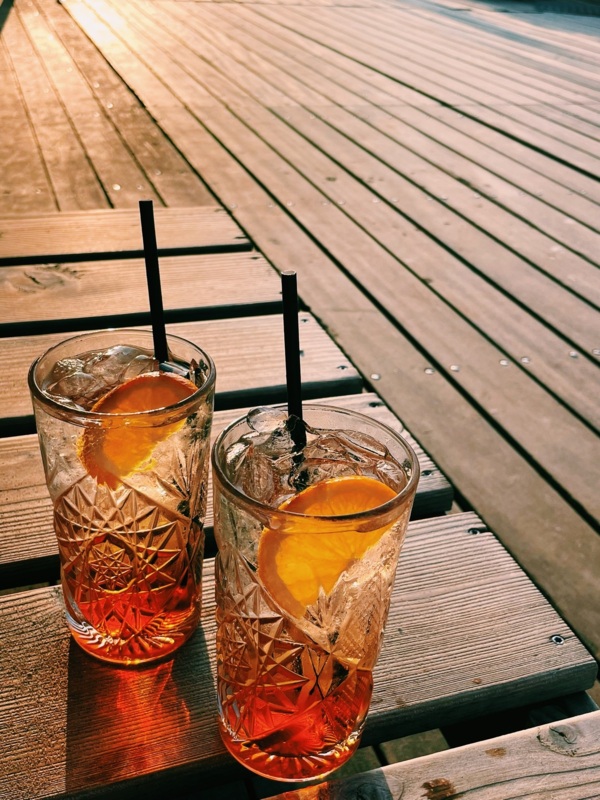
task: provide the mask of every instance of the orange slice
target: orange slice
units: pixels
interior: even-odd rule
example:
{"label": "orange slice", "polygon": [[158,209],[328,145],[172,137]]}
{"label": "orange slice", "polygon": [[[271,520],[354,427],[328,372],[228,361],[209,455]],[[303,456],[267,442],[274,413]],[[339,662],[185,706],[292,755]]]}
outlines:
{"label": "orange slice", "polygon": [[[307,607],[315,603],[322,589],[328,596],[341,575],[367,552],[390,527],[389,525],[372,531],[362,532],[350,529],[328,528],[326,520],[309,518],[298,523],[297,531],[289,533],[267,529],[263,530],[259,544],[258,557],[258,575],[263,585],[280,607],[296,618],[303,616]],[[353,475],[324,481],[308,488],[283,503],[279,509],[316,517],[330,517],[355,514],[375,508],[395,497],[396,491],[374,478],[358,475]]]}
{"label": "orange slice", "polygon": [[[88,473],[100,483],[115,489],[124,477],[130,474],[150,458],[155,446],[182,427],[185,420],[160,425],[160,419],[153,418],[152,427],[140,427],[132,425],[121,425],[102,428],[86,428],[78,442],[79,456]],[[115,414],[127,414],[166,408],[188,397],[198,389],[190,380],[175,374],[160,372],[152,372],[140,375],[114,388],[96,402],[91,411]]]}

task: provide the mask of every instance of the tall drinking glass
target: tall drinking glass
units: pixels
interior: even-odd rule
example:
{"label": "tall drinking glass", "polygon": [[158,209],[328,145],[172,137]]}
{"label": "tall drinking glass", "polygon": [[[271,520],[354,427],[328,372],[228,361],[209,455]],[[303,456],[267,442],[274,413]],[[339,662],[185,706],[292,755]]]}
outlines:
{"label": "tall drinking glass", "polygon": [[113,330],[75,336],[49,349],[30,366],[29,383],[48,489],[53,502],[67,622],[76,641],[88,652],[103,660],[126,665],[156,660],[173,652],[192,634],[200,618],[204,525],[216,369],[210,357],[191,342],[169,335],[169,361],[159,365],[154,358],[152,333],[138,330]]}
{"label": "tall drinking glass", "polygon": [[279,780],[300,781],[322,777],[346,762],[358,746],[372,695],[372,674],[380,649],[396,568],[419,477],[418,460],[409,445],[391,429],[366,416],[351,411],[310,404],[305,406],[306,441],[303,447],[284,410],[257,409],[229,426],[218,438],[213,449],[215,534],[219,550],[216,568],[217,616],[217,685],[221,734],[225,744],[236,759],[258,774]]}

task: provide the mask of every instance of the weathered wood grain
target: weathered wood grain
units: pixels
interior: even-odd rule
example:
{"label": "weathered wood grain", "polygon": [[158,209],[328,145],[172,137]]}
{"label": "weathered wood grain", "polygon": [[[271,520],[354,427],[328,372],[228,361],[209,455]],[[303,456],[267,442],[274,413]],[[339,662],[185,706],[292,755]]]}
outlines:
{"label": "weathered wood grain", "polygon": [[22,102],[12,56],[7,47],[4,34],[0,39],[0,73],[2,77],[3,102],[0,106],[0,120],[3,130],[19,130],[19,145],[16,149],[13,137],[4,136],[0,137],[0,156],[3,166],[2,174],[3,188],[0,194],[0,213],[50,212],[56,209],[55,198],[41,156],[33,127]]}
{"label": "weathered wood grain", "polygon": [[[242,95],[239,80],[234,84],[226,75],[232,70],[230,56],[220,52],[216,67],[209,66],[195,53],[196,39],[188,33],[189,43],[153,23],[148,15],[135,14],[135,2],[124,11],[106,2],[94,8],[114,27],[124,19],[132,33],[126,44],[143,61],[149,57],[143,50],[141,35],[162,55],[161,67],[166,83],[174,87],[174,93],[194,109],[194,97],[176,80],[180,74],[202,75],[201,83],[215,95],[226,99],[226,105],[202,110],[202,123],[233,152],[237,151],[265,186],[283,201],[291,196],[291,212],[361,284],[364,290],[398,321],[429,355],[435,365],[454,373],[453,380],[493,417],[511,439],[517,440],[533,461],[557,483],[561,485],[589,518],[600,515],[598,496],[591,466],[598,458],[598,441],[579,418],[565,407],[563,398],[555,398],[556,385],[544,387],[526,373],[532,358],[528,353],[511,357],[517,369],[505,370],[506,352],[471,321],[467,308],[478,300],[474,293],[459,309],[453,306],[460,294],[460,280],[450,298],[438,293],[428,276],[441,258],[441,271],[452,272],[453,259],[418,230],[402,221],[388,205],[379,210],[370,191],[340,170],[327,171],[333,166],[320,149],[311,146],[273,113],[254,100],[250,90]],[[596,365],[590,364],[589,383],[580,394],[587,411],[580,412],[594,425],[598,425],[597,412],[588,403],[599,380]],[[583,337],[587,340],[598,315],[585,303],[579,301],[580,313],[570,317],[580,322],[590,313]],[[265,81],[256,76],[254,92],[261,90],[263,103],[279,95],[275,87],[264,87]],[[203,54],[214,59],[214,48],[204,39]],[[522,404],[536,410],[535,415],[522,415]],[[551,441],[545,433],[550,420],[555,434]],[[333,174],[336,189],[324,191]],[[555,458],[557,443],[565,455],[559,461]],[[555,367],[549,366],[546,373],[555,375]],[[564,362],[571,357],[565,346]],[[576,451],[570,447],[573,441],[579,442]],[[168,50],[169,35],[174,46]]]}
{"label": "weathered wood grain", "polygon": [[[215,200],[197,174],[193,171],[123,82],[114,73],[90,40],[57,3],[31,3],[20,5],[22,21],[29,37],[46,52],[48,39],[52,41],[53,58],[47,63],[48,78],[53,92],[68,113],[72,134],[62,125],[56,126],[56,135],[63,138],[61,150],[65,150],[64,139],[82,141],[87,159],[107,197],[105,201],[89,207],[100,207],[109,200],[114,207],[135,206],[138,199],[156,196],[159,205],[187,207],[201,205],[215,205]],[[84,207],[74,204],[74,192],[56,192],[60,210]],[[100,127],[104,132],[104,141],[111,137],[111,147],[96,146],[90,133]],[[36,104],[35,109],[48,109],[48,96],[42,96]],[[73,182],[85,184],[80,173],[75,172]],[[137,179],[131,164],[142,179]],[[73,90],[76,81],[78,94]]]}
{"label": "weathered wood grain", "polygon": [[[161,197],[148,173],[143,170],[135,155],[127,145],[103,107],[94,97],[91,89],[74,61],[45,19],[33,5],[23,5],[19,12],[28,37],[35,47],[43,46],[45,50],[45,71],[55,105],[59,106],[68,117],[71,138],[76,140],[89,172],[93,171],[96,185],[100,185],[102,193],[107,197],[104,203],[116,207],[132,207],[139,199],[148,198],[161,203]],[[38,109],[37,113],[44,113],[49,105],[46,98],[40,98],[40,102],[30,104]],[[57,192],[62,198],[68,193],[60,185]],[[57,134],[64,134],[65,126],[61,125],[57,127]],[[73,181],[84,178],[76,173],[72,177]],[[79,203],[73,207],[82,208]]]}
{"label": "weathered wood grain", "polygon": [[589,800],[600,795],[600,710],[479,743],[389,766],[340,781],[334,780],[312,787],[271,796],[270,800],[356,800],[366,797],[376,800],[399,798],[403,800],[420,800],[424,797],[443,800],[468,796],[474,800],[511,800],[546,796],[555,800]]}
{"label": "weathered wood grain", "polygon": [[[7,267],[0,269],[0,336],[74,330],[87,326],[99,325],[115,327],[150,323],[147,281],[144,261],[139,259],[92,261]],[[160,259],[160,270],[165,320],[172,322],[187,319],[201,319],[281,312],[281,288],[277,274],[259,253],[248,252],[166,257]]]}
{"label": "weathered wood grain", "polygon": [[[46,263],[53,261],[77,261],[106,258],[143,257],[139,209],[128,208],[92,211],[66,212],[56,214],[5,216],[0,218],[0,265]],[[214,205],[188,209],[172,208],[156,208],[154,212],[158,250],[164,255],[241,250],[249,250],[251,246],[247,238],[223,208]]]}
{"label": "weathered wood grain", "polygon": [[[479,164],[470,165],[466,158],[456,165],[457,157],[449,146],[440,158],[431,139],[403,124],[387,110],[364,102],[350,110],[328,104],[333,97],[320,71],[311,68],[313,86],[325,95],[314,99],[307,110],[280,104],[278,111],[287,124],[345,166],[349,163],[355,176],[377,188],[377,195],[354,184],[334,162],[308,160],[309,144],[302,148],[302,165],[333,205],[345,197],[346,213],[355,218],[424,279],[468,316],[486,300],[505,307],[500,316],[518,317],[521,311],[501,293],[509,285],[515,297],[585,349],[590,350],[589,332],[592,327],[588,302],[599,296],[595,267],[560,247],[560,264],[556,257],[556,243],[541,234],[533,224],[537,214],[559,239],[562,231],[568,231],[571,244],[575,246],[574,220],[557,214],[535,195],[509,188],[512,199],[512,214],[497,201],[499,179],[484,174]],[[224,25],[228,35],[239,37],[237,49],[230,38],[227,53],[233,51],[238,60],[236,75],[246,63],[254,67],[254,83],[246,76],[245,83],[265,105],[269,99],[261,94],[264,73],[279,88],[287,75],[286,92],[300,103],[308,80],[303,74],[301,82],[290,77],[299,71],[286,55],[274,56],[277,36],[273,34],[265,45],[249,55],[248,25],[242,38],[233,21],[227,25],[221,13],[218,18],[219,31]],[[253,115],[252,127],[274,142],[278,152],[292,162],[299,149],[289,133],[287,149],[281,137],[264,132]],[[474,289],[461,295],[439,282],[439,275],[456,275],[457,284],[480,284],[479,301],[471,302]],[[549,270],[554,279],[564,280],[581,293],[586,302],[570,297],[552,280],[544,280],[539,270]],[[597,234],[580,225],[593,257],[597,257]],[[528,314],[529,325],[511,325],[516,337],[527,338],[527,329],[537,325]],[[427,236],[435,236],[457,255],[453,260]],[[416,221],[426,234],[398,218],[399,209]],[[292,64],[271,77],[274,59]],[[487,187],[479,194],[474,192],[473,174]],[[495,282],[501,292],[491,290],[486,280]],[[394,208],[375,204],[386,199]],[[580,277],[572,261],[579,263]],[[486,281],[476,273],[483,269]],[[499,328],[488,332],[495,338]],[[178,31],[183,36],[183,18]],[[202,25],[194,29],[200,37]]]}
{"label": "weathered wood grain", "polygon": [[[373,104],[346,90],[341,93],[337,82],[325,80],[321,72],[312,66],[303,70],[289,58],[287,40],[284,46],[271,41],[265,45],[242,35],[239,24],[228,24],[222,14],[215,18],[211,7],[196,22],[180,14],[178,20],[171,19],[169,28],[192,49],[199,51],[227,74],[235,72],[237,81],[264,105],[277,107],[287,123],[296,128],[295,118],[303,112],[311,122],[300,132],[345,166],[349,165],[362,180],[376,186],[379,193],[385,196],[381,167],[364,155],[362,160],[371,166],[361,171],[358,150],[347,139],[373,151],[376,134],[369,126],[384,125],[375,152],[377,157],[398,171],[389,175],[393,188],[388,197],[396,196],[395,216],[399,209],[420,223],[424,230],[449,246],[458,254],[466,256],[463,247],[468,242],[472,261],[474,247],[491,262],[510,258],[506,245],[518,253],[521,271],[530,271],[529,262],[551,273],[556,280],[568,280],[570,286],[580,290],[588,301],[599,297],[593,267],[577,254],[561,246],[562,270],[552,257],[557,240],[594,261],[598,258],[597,235],[569,215],[569,222],[536,192],[518,192],[510,185],[508,208],[501,191],[503,184],[499,178],[485,174],[480,165],[458,157],[451,148],[442,149],[429,138],[403,124],[394,112],[389,113],[389,102]],[[331,189],[346,200],[349,210],[359,205],[363,215],[366,210],[355,190],[335,184]],[[348,138],[331,132],[319,138],[316,117],[330,122]],[[223,41],[205,30],[212,18]],[[280,91],[277,97],[265,90],[265,79]],[[479,180],[483,187],[478,196],[472,185]],[[306,109],[295,109],[292,101],[305,104]],[[408,246],[418,237],[414,234],[403,243]],[[504,250],[496,243],[498,239],[504,243]],[[338,173],[332,165],[329,175]],[[391,146],[390,137],[396,141],[396,147]]]}
{"label": "weathered wood grain", "polygon": [[[269,76],[277,69],[277,85],[300,102],[312,104],[312,111],[322,113],[315,103],[318,93],[359,117],[376,108],[396,118],[396,128],[388,132],[417,153],[419,140],[425,145],[420,152],[439,165],[439,159],[431,158],[436,152],[435,140],[442,138],[447,146],[441,165],[445,172],[461,175],[461,181],[480,193],[501,201],[503,206],[517,210],[525,204],[552,212],[544,198],[552,197],[552,206],[561,208],[568,216],[585,221],[593,227],[597,225],[595,207],[590,198],[598,194],[597,183],[564,164],[552,161],[522,144],[496,134],[502,145],[492,152],[477,146],[477,139],[496,133],[472,119],[417,95],[404,84],[393,81],[383,73],[365,70],[363,65],[343,57],[340,53],[305,37],[295,29],[285,28],[263,14],[257,6],[238,7],[210,4],[205,7],[203,17],[228,36],[242,43],[234,51],[238,58],[252,59],[256,73]],[[461,147],[461,138],[456,132],[457,124],[470,127],[470,138],[463,137],[466,147]],[[473,163],[467,178],[464,174],[465,162],[454,159],[460,153]],[[523,191],[502,190],[504,180]],[[445,114],[444,125],[437,124],[430,118]],[[577,113],[584,113],[588,107],[577,105]],[[239,19],[244,21],[244,36],[240,30]],[[583,197],[572,190],[586,191]],[[410,126],[401,125],[406,118]],[[540,166],[536,173],[530,168]]]}
{"label": "weathered wood grain", "polygon": [[[0,588],[19,586],[57,579],[59,573],[58,554],[53,526],[52,505],[46,488],[37,435],[0,438]],[[417,454],[421,470],[421,475],[413,511],[413,518],[441,515],[450,509],[452,501],[452,489],[447,480],[402,424],[373,393],[366,393],[348,396],[324,398],[318,401],[365,413],[403,433]],[[245,408],[215,412],[212,435],[213,439],[230,423],[246,412]],[[212,538],[212,480],[209,485],[206,525],[208,535],[207,550],[213,556],[216,547]]]}
{"label": "weathered wood grain", "polygon": [[[58,587],[0,597],[1,668],[0,711],[4,745],[0,752],[0,795],[16,800],[87,796],[98,786],[111,787],[112,796],[130,796],[148,774],[153,773],[147,792],[176,791],[198,780],[194,772],[201,769],[204,783],[217,776],[230,781],[243,772],[224,751],[215,725],[213,572],[211,561],[206,563],[203,626],[173,660],[142,670],[118,670],[85,656],[68,636]],[[596,673],[595,662],[490,532],[469,533],[483,527],[476,516],[469,513],[412,523],[402,553],[382,655],[376,669],[374,694],[364,739],[366,744],[482,713],[544,699],[589,687]],[[555,633],[565,638],[559,647],[550,640]]]}
{"label": "weathered wood grain", "polygon": [[[595,654],[600,657],[600,606],[597,601],[597,577],[600,566],[600,539],[596,531],[535,468],[458,391],[407,339],[374,309],[364,308],[362,298],[355,298],[354,310],[338,310],[341,287],[326,300],[328,275],[323,273],[321,286],[312,284],[306,297],[315,309],[321,304],[335,338],[353,354],[354,363],[363,371],[377,370],[377,391],[392,409],[403,414],[403,419],[445,473],[452,476],[452,483],[460,496],[478,511],[524,568],[544,590],[585,640]],[[310,270],[311,280],[316,283],[318,272]],[[349,300],[353,290],[346,285],[345,289]]]}
{"label": "weathered wood grain", "polygon": [[[113,204],[125,196],[106,181],[113,167],[86,113],[99,102],[109,129],[115,129],[149,176],[165,158],[167,177],[155,176],[152,183],[169,204],[191,189],[190,164],[278,269],[298,268],[303,299],[373,384],[450,474],[462,500],[475,506],[595,651],[600,655],[597,589],[600,551],[590,515],[583,519],[571,493],[537,464],[517,438],[510,440],[495,419],[496,400],[503,392],[502,379],[475,397],[441,359],[436,364],[401,314],[395,324],[381,315],[380,298],[361,294],[362,263],[377,265],[379,251],[361,252],[361,259],[347,263],[341,242],[347,227],[323,242],[290,193],[293,172],[305,170],[318,191],[302,198],[323,213],[322,202],[345,201],[344,212],[386,243],[384,215],[378,224],[373,211],[399,198],[391,172],[407,164],[408,181],[402,184],[402,212],[461,256],[458,260],[432,259],[419,277],[454,306],[521,368],[589,423],[597,411],[572,349],[585,357],[585,373],[593,366],[594,326],[572,308],[572,296],[522,279],[539,268],[590,301],[597,283],[581,281],[581,248],[596,263],[590,231],[597,231],[597,128],[600,110],[595,96],[600,52],[594,37],[597,21],[494,9],[472,2],[409,0],[403,4],[360,0],[358,10],[336,0],[321,0],[303,12],[298,2],[274,5],[189,2],[131,3],[158,23],[167,8],[172,20],[189,13],[190,26],[211,31],[210,43],[234,61],[215,53],[215,64],[235,79],[238,123],[232,136],[223,134],[231,116],[204,128],[204,111],[222,103],[184,69],[171,80],[185,101],[156,75],[163,35],[156,34],[157,50],[138,28],[116,49],[99,24],[92,26],[94,43],[65,22],[63,6],[42,0],[15,0],[11,24],[18,20],[37,54],[7,49],[4,26],[0,49],[4,54],[2,130],[19,130],[19,137],[0,137],[3,172],[0,211],[10,213],[82,204],[94,183],[79,183],[66,172],[77,155],[81,135],[102,169]],[[317,183],[316,160],[286,157],[267,166],[281,171],[281,182],[265,180],[264,166],[285,139],[274,137],[266,117],[239,115],[250,94],[272,103],[277,118],[288,119],[302,138],[321,127],[339,132],[333,153],[322,139],[314,143],[374,194],[361,193],[358,209],[334,193],[339,173],[326,171],[335,181]],[[62,754],[65,767],[53,767],[57,747],[43,746],[62,717],[60,707],[54,719],[34,722],[28,734],[43,775],[75,776],[71,789],[87,766]],[[125,734],[131,736],[131,763],[144,763],[147,727],[124,721],[124,735],[101,752],[109,774],[126,759]],[[82,71],[91,89],[81,110],[70,99],[75,86],[66,70],[84,63]],[[446,791],[428,772],[415,787],[415,798]],[[152,111],[152,119],[129,102],[120,74]],[[72,121],[43,99],[43,87],[66,101]],[[16,90],[28,92],[30,115],[4,115],[8,105],[22,108]],[[170,754],[177,749],[158,703],[158,725]],[[155,795],[165,797],[180,785],[160,773]],[[174,769],[195,797],[198,782],[180,762]],[[549,789],[565,800],[590,796],[566,786]],[[528,792],[536,778],[519,775],[515,794]],[[176,719],[177,703],[169,684],[162,696]],[[243,139],[250,128],[269,145],[257,151],[253,141]],[[178,163],[166,141],[182,156],[186,178],[173,175]],[[487,755],[491,783],[497,778],[500,759]],[[525,426],[532,409],[527,398],[517,398]],[[481,278],[469,281],[459,259],[468,261]],[[148,67],[128,48],[143,42]],[[9,695],[0,693],[0,709],[18,710]],[[52,36],[52,54],[46,70],[44,34]],[[157,740],[150,731],[149,759],[159,758]],[[25,693],[33,673],[24,672],[15,681]],[[111,65],[97,74],[95,65],[103,50]],[[364,152],[339,145],[350,134]],[[555,253],[531,245],[555,239]],[[460,238],[476,219],[482,232]],[[496,296],[485,291],[486,281],[503,286]],[[432,206],[411,217],[428,193]],[[139,793],[154,794],[155,785],[136,784]],[[132,782],[114,791],[131,797]],[[388,279],[389,296],[402,289]],[[497,799],[472,786],[474,796]],[[111,4],[119,12],[129,11],[130,4]],[[545,434],[551,438],[554,424],[549,417]],[[494,97],[490,106],[476,98]],[[65,121],[76,135],[64,134]],[[349,111],[363,123],[349,122]]]}
{"label": "weathered wood grain", "polygon": [[[285,25],[309,32],[310,36],[379,71],[384,71],[391,77],[410,85],[426,96],[434,97],[447,105],[460,108],[474,117],[519,138],[535,141],[536,145],[550,154],[568,161],[592,176],[598,173],[598,156],[593,147],[579,136],[562,125],[557,125],[536,115],[522,96],[513,91],[508,94],[490,84],[489,78],[479,79],[470,70],[461,76],[460,62],[455,58],[452,64],[436,57],[432,61],[431,52],[415,56],[413,43],[408,35],[399,48],[397,37],[391,46],[381,48],[377,34],[357,36],[356,32],[348,31],[345,11],[338,9],[325,9],[318,19],[301,8],[280,7],[274,12]],[[496,110],[498,103],[503,107],[501,111]]]}
{"label": "weathered wood grain", "polygon": [[[283,325],[281,315],[179,323],[167,325],[167,332],[189,339],[207,351],[214,360],[217,371],[216,406],[221,409],[270,402],[284,402],[286,397],[285,361],[283,346]],[[0,340],[0,350],[3,354],[4,379],[0,387],[0,430],[4,435],[33,432],[33,418],[27,383],[28,366],[45,350],[64,339],[64,335],[56,333]],[[345,356],[310,314],[301,311],[299,316],[303,390],[307,398],[318,396],[358,392],[362,387],[362,379]]]}
{"label": "weathered wood grain", "polygon": [[[108,205],[102,186],[86,155],[86,151],[78,137],[74,136],[68,112],[60,102],[43,64],[51,58],[52,48],[45,49],[43,58],[30,38],[24,25],[22,13],[14,12],[9,15],[2,36],[11,55],[13,69],[19,92],[25,105],[29,125],[38,130],[44,129],[47,134],[41,137],[36,135],[36,143],[43,161],[45,175],[44,180],[50,183],[53,200],[57,204],[59,196],[65,198],[63,202],[65,209],[82,208],[102,208]],[[14,137],[13,147],[18,153],[21,149],[20,137]],[[26,185],[31,179],[24,170],[21,181]],[[157,199],[146,184],[146,189],[152,198]],[[130,156],[130,165],[134,163]]]}
{"label": "weathered wood grain", "polygon": [[[599,652],[597,637],[600,621],[598,605],[595,601],[597,570],[600,566],[600,544],[596,534],[518,453],[464,400],[439,372],[431,372],[427,360],[346,280],[333,267],[274,204],[252,202],[251,198],[261,197],[259,189],[243,170],[231,171],[230,162],[221,163],[207,138],[204,142],[207,159],[199,162],[224,195],[237,205],[236,213],[256,232],[258,244],[283,268],[297,268],[296,252],[304,253],[300,273],[304,299],[328,319],[330,332],[353,352],[366,376],[378,373],[377,387],[385,392],[386,401],[398,414],[409,415],[420,437],[453,472],[455,484],[471,504],[477,505],[520,561],[553,598],[595,652]],[[571,547],[564,547],[564,532],[569,531]],[[564,580],[568,574],[577,576],[575,581]],[[439,419],[448,421],[440,426]]]}

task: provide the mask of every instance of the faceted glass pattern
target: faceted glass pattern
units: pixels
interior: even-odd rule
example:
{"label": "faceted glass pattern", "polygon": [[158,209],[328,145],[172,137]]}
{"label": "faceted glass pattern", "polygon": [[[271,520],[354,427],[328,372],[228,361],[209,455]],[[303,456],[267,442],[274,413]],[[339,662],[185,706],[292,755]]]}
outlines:
{"label": "faceted glass pattern", "polygon": [[[410,514],[418,477],[418,464],[410,448],[389,429],[382,430],[367,417],[324,407],[307,406],[308,425],[318,429],[303,452],[303,458],[286,455],[286,434],[277,427],[273,434],[256,424],[257,414],[253,412],[220,435],[213,449],[215,533],[219,550],[216,562],[217,631],[217,685],[221,734],[226,747],[243,765],[265,777],[293,782],[323,777],[346,762],[357,749],[372,695],[372,672],[380,649],[399,553]],[[286,480],[284,472],[287,463],[313,486],[351,467],[353,474],[374,474],[373,461],[379,473],[401,478],[394,501],[369,519],[345,517],[342,526],[349,536],[361,536],[360,532],[383,531],[362,557],[348,563],[332,588],[295,614],[283,607],[264,582],[264,536],[298,537],[300,550],[305,533],[314,548],[315,535],[327,540],[332,523],[282,511],[283,492],[299,481]],[[365,438],[379,435],[382,447]],[[260,501],[246,495],[247,490],[260,494]],[[251,475],[254,462],[258,473]]]}
{"label": "faceted glass pattern", "polygon": [[[74,638],[85,650],[103,660],[126,665],[156,660],[171,653],[190,637],[199,622],[201,605],[201,582],[215,371],[209,356],[187,341],[168,336],[170,363],[159,365],[153,358],[152,332],[115,330],[73,337],[40,357],[30,369],[30,384],[47,485],[52,499],[67,620]],[[147,370],[159,376],[168,371],[183,374],[191,389],[177,402],[113,412],[98,411],[94,403],[115,387],[125,388]],[[112,473],[111,482],[89,471],[89,459],[102,456],[88,447],[100,445],[105,431],[119,454],[119,443],[141,444],[141,460],[131,462],[133,467]],[[44,391],[47,382],[52,382],[53,395]],[[82,396],[83,387],[93,398]]]}

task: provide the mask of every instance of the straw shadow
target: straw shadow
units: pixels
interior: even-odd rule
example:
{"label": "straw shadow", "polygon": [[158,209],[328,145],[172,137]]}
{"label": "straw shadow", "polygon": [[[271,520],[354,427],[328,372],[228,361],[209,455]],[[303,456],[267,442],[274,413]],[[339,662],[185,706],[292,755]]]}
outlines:
{"label": "straw shadow", "polygon": [[[524,45],[551,54],[555,57],[563,56],[567,59],[573,56],[570,51],[562,49],[559,43],[545,41],[536,37],[532,31],[517,31],[506,27],[503,22],[503,16],[514,15],[525,20],[529,26],[556,31],[570,30],[573,24],[572,17],[585,16],[590,18],[590,27],[588,31],[577,28],[578,35],[597,39],[598,32],[595,18],[600,16],[600,0],[505,0],[467,0],[465,6],[457,8],[436,7],[436,12],[442,16],[448,16],[460,19],[463,24],[509,41],[513,44]],[[484,16],[470,12],[479,10],[490,12]],[[428,0],[424,0],[426,5],[433,7]]]}
{"label": "straw shadow", "polygon": [[589,16],[600,17],[600,3],[596,0],[536,0],[536,9],[545,13],[570,15],[579,16]]}
{"label": "straw shadow", "polygon": [[0,32],[1,32],[12,8],[15,0],[3,0],[0,5]]}

